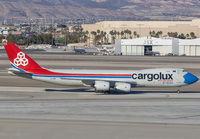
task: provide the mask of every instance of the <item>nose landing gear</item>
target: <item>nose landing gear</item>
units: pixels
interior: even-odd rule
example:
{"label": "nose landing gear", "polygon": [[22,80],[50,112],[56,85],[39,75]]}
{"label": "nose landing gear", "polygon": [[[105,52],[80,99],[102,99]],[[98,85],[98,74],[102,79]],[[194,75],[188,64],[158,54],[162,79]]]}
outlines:
{"label": "nose landing gear", "polygon": [[179,95],[180,93],[180,87],[178,87],[177,92]]}

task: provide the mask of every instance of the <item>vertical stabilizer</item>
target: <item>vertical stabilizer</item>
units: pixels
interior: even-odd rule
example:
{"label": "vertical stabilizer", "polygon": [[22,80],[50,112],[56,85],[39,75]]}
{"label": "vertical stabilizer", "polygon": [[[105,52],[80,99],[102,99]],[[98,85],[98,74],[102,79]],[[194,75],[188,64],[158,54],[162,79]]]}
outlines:
{"label": "vertical stabilizer", "polygon": [[4,43],[5,51],[6,49],[7,54],[12,66],[13,67],[21,71],[28,72],[32,73],[34,70],[38,70],[42,69],[38,64],[25,53],[20,49],[13,43]]}

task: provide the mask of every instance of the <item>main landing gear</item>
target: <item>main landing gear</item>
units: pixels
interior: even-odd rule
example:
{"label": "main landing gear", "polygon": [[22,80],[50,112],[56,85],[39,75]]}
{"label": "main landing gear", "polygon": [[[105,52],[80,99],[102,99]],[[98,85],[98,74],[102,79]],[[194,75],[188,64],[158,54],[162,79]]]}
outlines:
{"label": "main landing gear", "polygon": [[100,93],[109,94],[110,92],[110,90],[101,90],[103,91],[99,90],[101,91],[97,90],[96,89],[95,87],[95,93]]}

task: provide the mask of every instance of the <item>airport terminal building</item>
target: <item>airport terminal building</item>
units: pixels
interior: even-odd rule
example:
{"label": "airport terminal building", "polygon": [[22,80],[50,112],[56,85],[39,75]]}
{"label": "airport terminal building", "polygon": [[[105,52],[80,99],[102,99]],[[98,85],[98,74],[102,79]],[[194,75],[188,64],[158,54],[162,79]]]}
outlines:
{"label": "airport terminal building", "polygon": [[146,55],[150,54],[147,52],[156,52],[160,54],[161,55],[166,55],[170,54],[177,55],[196,56],[200,56],[200,39],[186,40],[179,39],[173,38],[161,38],[145,37],[141,37],[143,38],[133,39],[119,39],[115,40],[115,54],[118,55]]}

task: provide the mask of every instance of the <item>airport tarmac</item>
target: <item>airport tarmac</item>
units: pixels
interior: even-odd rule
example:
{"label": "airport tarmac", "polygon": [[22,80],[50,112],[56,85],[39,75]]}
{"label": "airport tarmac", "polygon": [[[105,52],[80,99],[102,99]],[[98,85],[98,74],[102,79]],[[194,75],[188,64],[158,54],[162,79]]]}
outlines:
{"label": "airport tarmac", "polygon": [[[176,93],[176,88],[133,88],[131,93],[119,93],[113,90],[109,95],[98,93],[94,93],[94,88],[80,87],[71,87],[59,86],[14,76],[8,75],[5,68],[10,67],[9,62],[5,54],[0,54],[0,138],[18,139],[25,138],[34,138],[41,139],[46,138],[50,139],[59,138],[69,138],[75,139],[79,138],[96,139],[104,138],[113,139],[130,139],[135,138],[140,139],[153,138],[151,139],[171,138],[186,139],[190,138],[195,139],[199,138],[200,124],[200,82],[181,88],[181,94]],[[199,77],[200,65],[200,57],[165,57],[121,56],[103,56],[81,55],[44,55],[30,54],[30,56],[38,62],[42,67],[50,68],[107,69],[137,69],[167,67],[175,67],[184,68],[193,74]]]}

